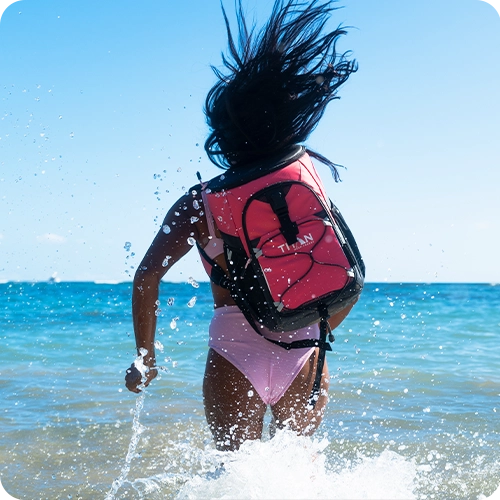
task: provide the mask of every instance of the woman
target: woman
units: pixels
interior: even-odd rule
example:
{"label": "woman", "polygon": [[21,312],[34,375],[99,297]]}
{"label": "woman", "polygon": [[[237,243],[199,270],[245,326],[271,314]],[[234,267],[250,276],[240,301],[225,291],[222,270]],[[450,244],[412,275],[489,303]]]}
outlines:
{"label": "woman", "polygon": [[[322,30],[333,8],[330,2],[313,1],[307,6],[296,0],[277,0],[267,25],[257,34],[247,29],[240,2],[238,11],[239,47],[235,45],[225,12],[230,58],[222,58],[228,74],[214,70],[219,80],[207,95],[205,112],[211,132],[205,144],[205,149],[210,160],[223,169],[242,169],[266,159],[278,157],[292,146],[304,142],[317,124],[329,102],[336,98],[336,90],[357,69],[355,64],[335,52],[335,42],[345,31],[338,29],[323,36]],[[203,387],[203,393],[206,417],[218,450],[236,450],[244,440],[261,438],[266,407],[270,405],[276,428],[287,427],[302,435],[311,435],[321,422],[327,400],[329,378],[326,362],[323,366],[320,395],[313,407],[308,402],[316,375],[317,347],[284,350],[256,334],[234,302],[227,290],[212,283],[214,314],[210,327],[209,349]],[[147,352],[142,361],[149,369],[142,381],[146,387],[157,375],[154,347],[156,312],[160,281],[167,271],[192,248],[194,241],[223,269],[227,269],[217,225],[210,213],[202,185],[196,185],[173,205],[165,217],[162,230],[158,233],[135,274],[132,299],[134,326],[138,351]],[[141,375],[133,364],[127,371],[126,386],[133,392],[140,392]],[[287,337],[296,340],[319,337],[318,324],[293,332],[287,332]],[[338,326],[351,310],[352,305],[328,320],[331,328]],[[338,174],[334,164],[322,156],[306,149],[307,154],[330,166],[336,181]]]}

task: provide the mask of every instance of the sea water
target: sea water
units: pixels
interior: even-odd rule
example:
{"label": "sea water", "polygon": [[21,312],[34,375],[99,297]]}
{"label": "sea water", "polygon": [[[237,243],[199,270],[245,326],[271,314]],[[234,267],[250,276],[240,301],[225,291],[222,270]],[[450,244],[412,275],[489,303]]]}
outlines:
{"label": "sea water", "polygon": [[484,499],[500,487],[500,312],[500,286],[481,284],[368,284],[348,319],[336,330],[336,343],[327,358],[331,376],[330,401],[322,425],[311,439],[280,431],[272,440],[266,432],[262,441],[245,443],[237,453],[216,452],[204,418],[201,390],[207,347],[207,331],[212,312],[209,284],[191,281],[179,284],[162,283],[157,340],[157,359],[162,368],[159,376],[139,397],[124,388],[124,372],[136,358],[130,307],[131,284],[57,283],[0,283],[0,446],[0,479],[6,491],[18,499],[116,499],[215,498]]}

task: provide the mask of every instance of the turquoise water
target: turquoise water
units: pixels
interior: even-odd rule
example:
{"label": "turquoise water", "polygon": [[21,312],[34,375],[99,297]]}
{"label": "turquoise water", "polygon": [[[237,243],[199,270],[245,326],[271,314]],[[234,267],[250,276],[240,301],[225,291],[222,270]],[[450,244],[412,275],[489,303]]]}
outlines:
{"label": "turquoise water", "polygon": [[[214,450],[204,419],[201,391],[211,307],[208,283],[162,284],[158,341],[161,354],[158,358],[164,369],[145,394],[138,398],[123,387],[124,371],[135,358],[130,308],[131,284],[55,283],[0,283],[0,373],[1,483],[10,494],[20,499],[272,498],[351,498],[478,499],[490,496],[500,486],[500,313],[500,286],[481,284],[368,284],[352,314],[336,332],[334,352],[327,355],[331,377],[330,401],[325,419],[314,438],[300,439],[283,432],[272,440],[246,444],[238,454],[222,454]],[[226,469],[214,474],[221,461]]]}

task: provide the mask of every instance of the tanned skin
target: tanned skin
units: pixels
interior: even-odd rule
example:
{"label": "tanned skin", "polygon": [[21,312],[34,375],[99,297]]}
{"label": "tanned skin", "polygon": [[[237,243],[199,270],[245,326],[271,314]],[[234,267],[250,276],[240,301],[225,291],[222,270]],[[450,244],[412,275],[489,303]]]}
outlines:
{"label": "tanned skin", "polygon": [[[127,371],[125,379],[127,389],[138,394],[142,383],[146,388],[157,375],[154,345],[157,318],[156,313],[160,282],[169,269],[191,250],[195,240],[203,248],[209,243],[209,231],[201,194],[201,185],[196,185],[177,201],[168,212],[159,231],[142,261],[134,277],[132,303],[133,320],[137,350],[146,349],[147,353],[142,360],[148,369],[144,379],[133,363]],[[261,439],[266,406],[247,378],[228,361],[213,350],[209,348],[203,384],[203,398],[206,417],[218,450],[237,450],[244,440]],[[311,356],[281,399],[271,408],[274,419],[273,428],[287,427],[300,435],[312,435],[321,422],[328,399],[329,376],[326,361],[323,370],[319,397],[313,410],[308,404],[315,377],[318,348]],[[214,301],[214,308],[235,304],[228,291],[212,283],[211,287]],[[328,320],[332,330],[340,324],[352,309],[352,304]],[[227,268],[222,254],[215,261],[223,268]],[[167,225],[170,231],[163,230]],[[164,262],[168,255],[168,263]]]}

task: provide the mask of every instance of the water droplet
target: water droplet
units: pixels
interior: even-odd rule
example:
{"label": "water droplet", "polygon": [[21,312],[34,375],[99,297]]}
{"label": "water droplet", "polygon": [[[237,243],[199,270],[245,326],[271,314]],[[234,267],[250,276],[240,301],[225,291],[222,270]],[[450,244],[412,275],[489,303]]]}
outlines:
{"label": "water droplet", "polygon": [[180,216],[180,213],[176,211],[174,212],[176,216]]}
{"label": "water droplet", "polygon": [[200,285],[199,284],[194,278],[190,277],[189,276],[188,283],[190,284],[195,288],[199,288]]}
{"label": "water droplet", "polygon": [[125,242],[124,247],[124,249],[128,252],[130,251],[131,247],[131,243],[129,242]]}
{"label": "water droplet", "polygon": [[167,255],[163,261],[162,264],[163,267],[167,267],[169,263],[169,261],[172,257],[168,255]]}
{"label": "water droplet", "polygon": [[164,348],[163,344],[159,341],[157,339],[154,343],[155,348],[161,352],[163,352]]}
{"label": "water droplet", "polygon": [[172,297],[170,297],[169,299],[168,297],[167,304],[168,306],[172,306],[174,304],[174,300],[176,300]]}
{"label": "water droplet", "polygon": [[249,397],[253,397],[254,396],[254,392],[255,391],[249,390],[247,394],[248,396]]}
{"label": "water droplet", "polygon": [[199,218],[198,217],[192,216],[190,219],[190,221],[192,224],[199,221]]}
{"label": "water droplet", "polygon": [[195,297],[197,296],[195,296],[191,298],[188,303],[187,306],[191,308],[195,306],[197,298]]}
{"label": "water droplet", "polygon": [[170,328],[173,330],[175,330],[177,326],[177,320],[180,318],[176,317],[172,319],[170,323]]}
{"label": "water droplet", "polygon": [[188,237],[187,240],[188,244],[192,246],[194,246],[196,244],[196,240],[192,237]]}
{"label": "water droplet", "polygon": [[171,232],[171,228],[166,224],[164,225],[163,225],[162,229],[165,234],[169,234]]}
{"label": "water droplet", "polygon": [[198,200],[194,199],[196,200],[193,200],[193,205],[194,209],[198,210],[200,207]]}

